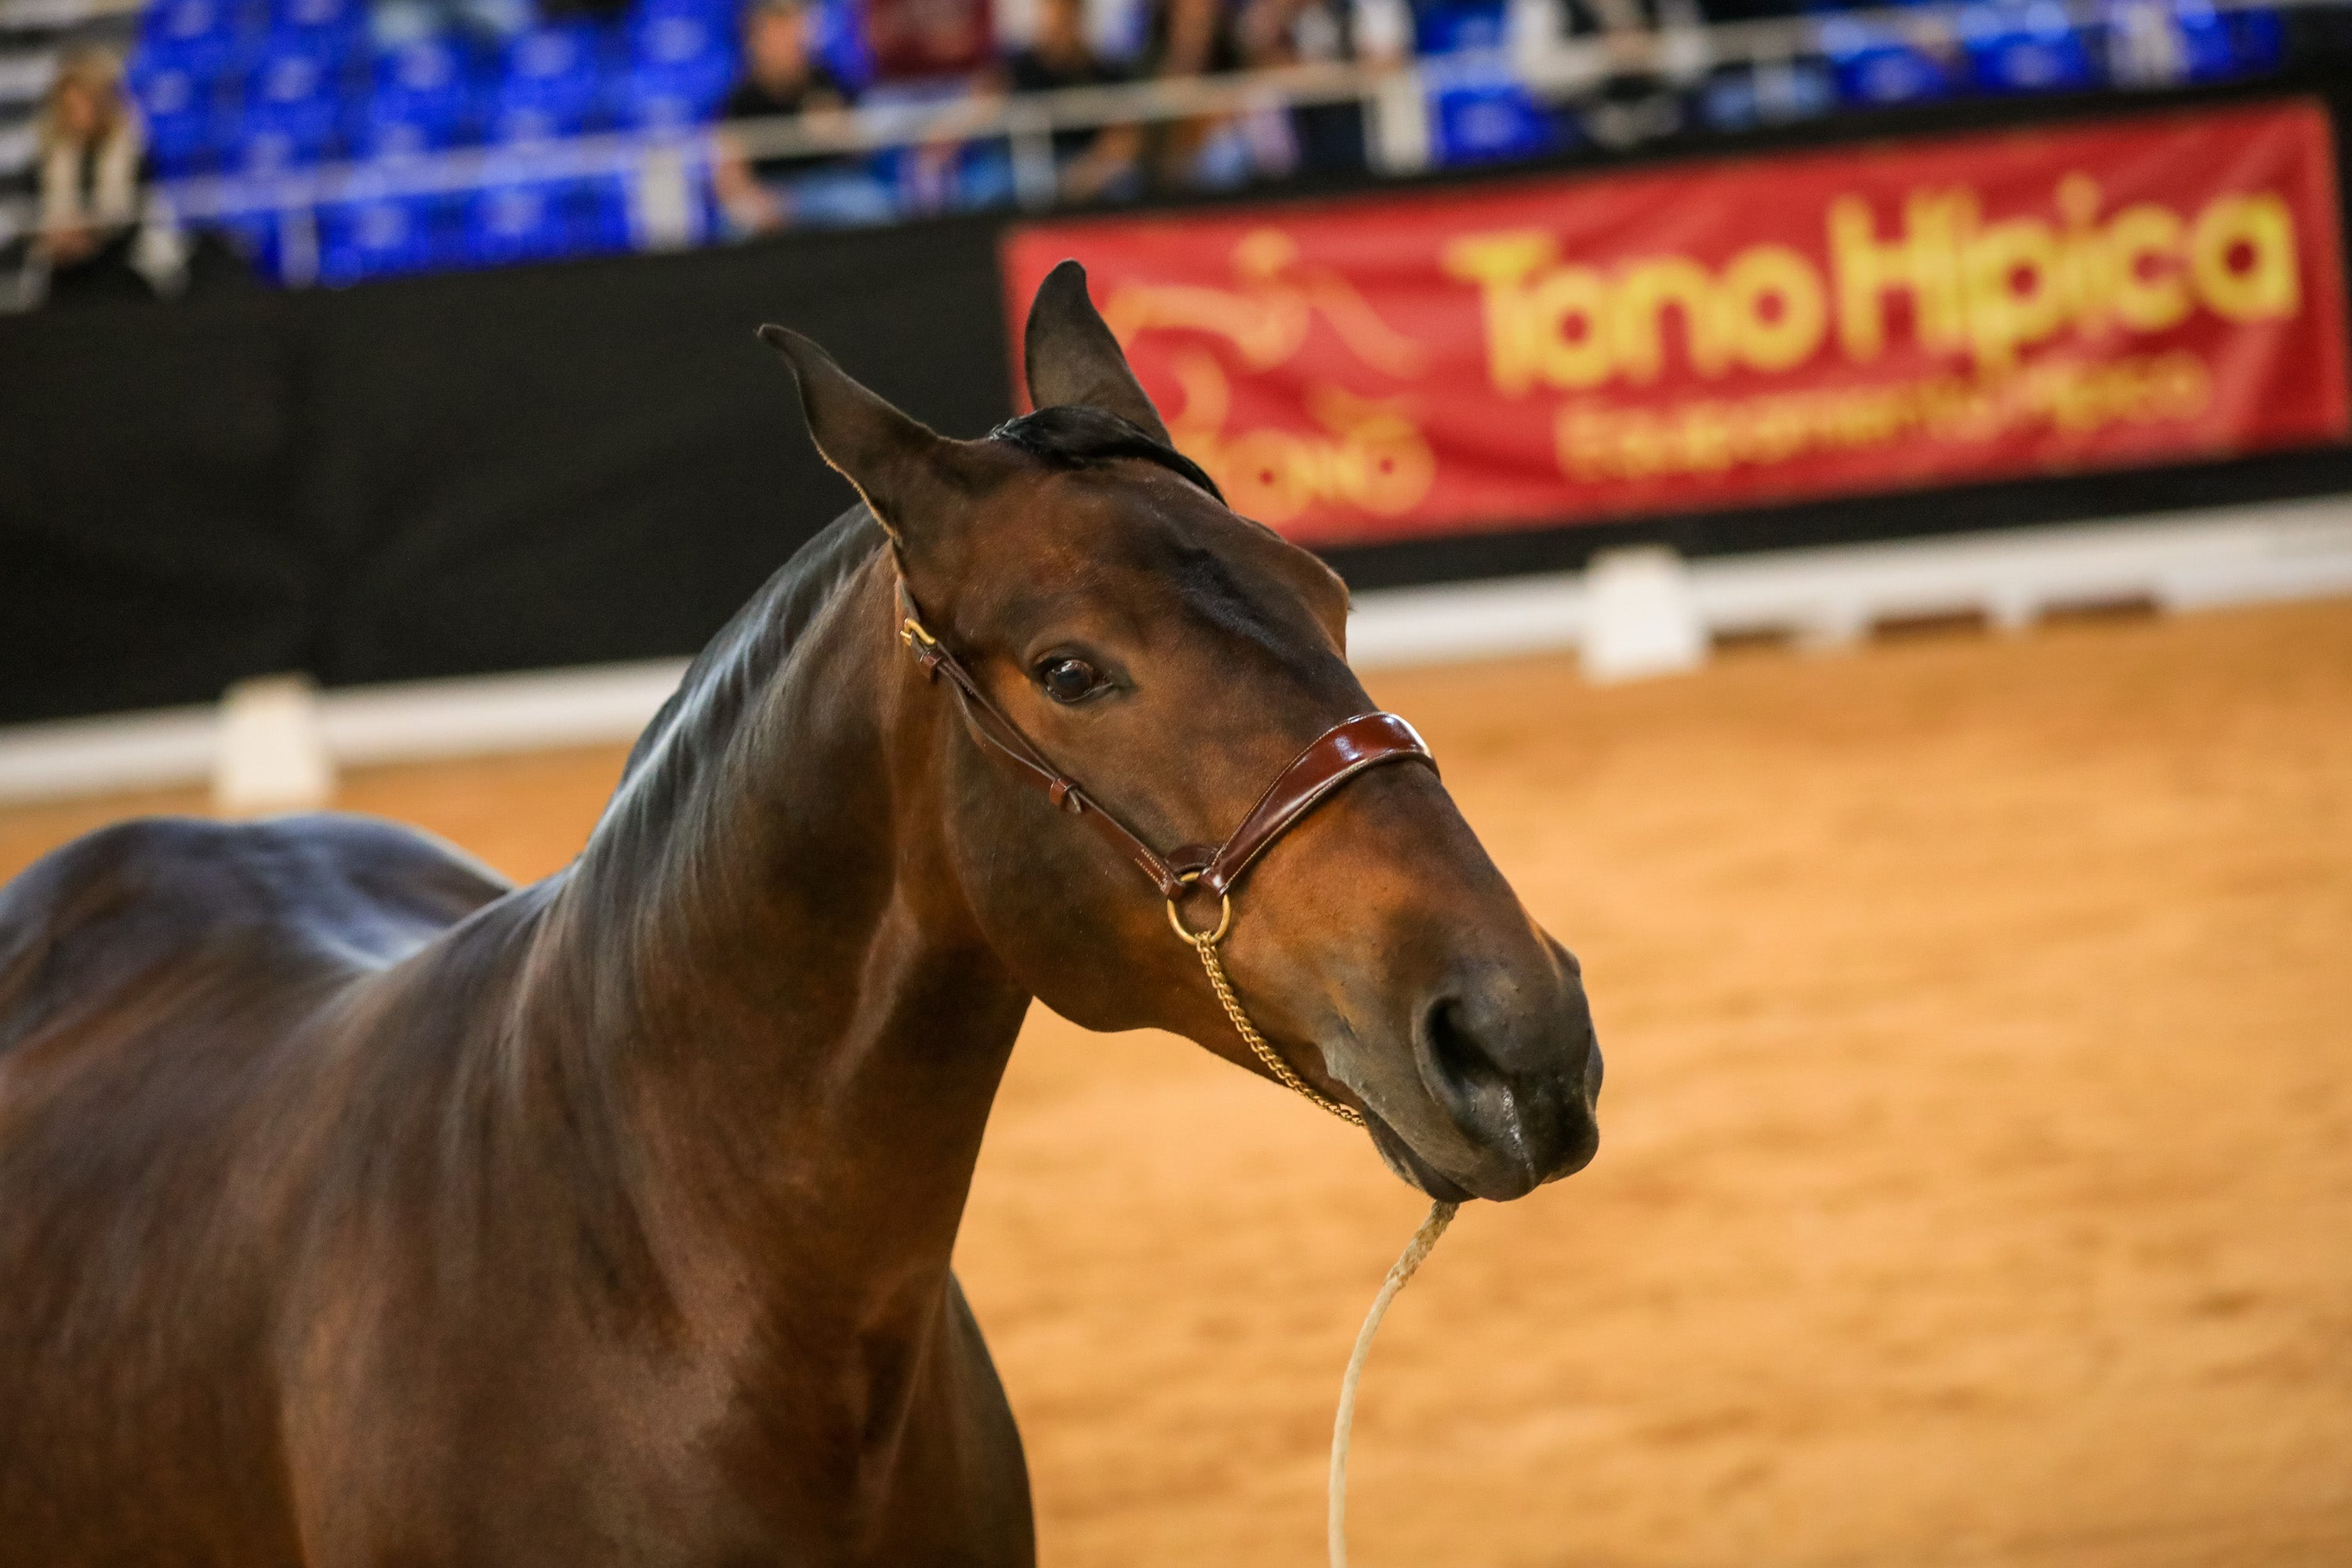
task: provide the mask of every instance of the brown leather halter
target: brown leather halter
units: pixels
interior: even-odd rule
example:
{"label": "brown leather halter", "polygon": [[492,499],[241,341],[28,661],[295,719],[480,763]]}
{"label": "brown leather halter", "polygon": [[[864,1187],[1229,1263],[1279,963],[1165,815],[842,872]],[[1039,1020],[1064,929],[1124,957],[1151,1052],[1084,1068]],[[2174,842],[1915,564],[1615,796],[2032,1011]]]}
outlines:
{"label": "brown leather halter", "polygon": [[[898,585],[900,640],[932,682],[944,673],[973,737],[1043,790],[1055,806],[1075,816],[1139,868],[1164,900],[1171,925],[1198,953],[1221,1004],[1251,1049],[1279,1080],[1337,1116],[1360,1126],[1361,1116],[1306,1085],[1252,1025],[1234,996],[1214,951],[1231,929],[1233,889],[1245,871],[1273,843],[1355,776],[1385,762],[1417,761],[1436,767],[1425,743],[1406,720],[1382,710],[1361,714],[1337,723],[1308,744],[1271,783],[1234,831],[1219,845],[1187,844],[1162,855],[1060,769],[992,701],[970,670],[926,627],[919,607],[902,579]],[[1221,918],[1213,931],[1196,931],[1185,924],[1178,905],[1195,888],[1218,896]]]}

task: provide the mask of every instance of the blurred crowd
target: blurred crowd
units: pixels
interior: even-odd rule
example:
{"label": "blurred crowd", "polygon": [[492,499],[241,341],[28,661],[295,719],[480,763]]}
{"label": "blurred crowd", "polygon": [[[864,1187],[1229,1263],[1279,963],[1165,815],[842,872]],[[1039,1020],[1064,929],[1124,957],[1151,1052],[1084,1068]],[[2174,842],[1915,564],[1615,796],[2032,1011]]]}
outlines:
{"label": "blurred crowd", "polygon": [[[953,102],[982,111],[1005,96],[1338,59],[1393,65],[1410,52],[1411,19],[1402,0],[1252,0],[1233,7],[1210,0],[1175,0],[1164,6],[1066,0],[1027,0],[1019,36],[1000,42],[985,8],[925,0],[918,15],[898,18],[887,5],[869,6],[866,59],[851,64],[826,54],[821,16],[809,0],[756,0],[743,22],[744,73],[719,110],[728,123],[805,114],[819,125],[856,102]],[[1264,178],[1360,169],[1365,160],[1361,106],[1315,104],[1150,122],[1059,127],[1049,136],[1057,198],[1068,203],[1126,199],[1153,188],[1224,188]],[[949,112],[937,132],[897,160],[809,155],[757,156],[722,131],[712,169],[712,189],[730,225],[741,231],[767,232],[793,225],[877,221],[899,210],[986,205],[1010,199],[1013,183],[1009,148],[957,132],[961,116]]]}
{"label": "blurred crowd", "polygon": [[[1693,26],[1825,7],[1807,0],[152,0],[128,53],[85,47],[62,56],[36,124],[38,236],[26,249],[29,289],[55,294],[108,280],[168,292],[205,259],[147,193],[152,182],[210,174],[267,176],[328,162],[387,171],[449,148],[483,149],[479,177],[459,194],[346,186],[293,235],[280,214],[259,208],[214,226],[267,273],[327,280],[627,248],[646,242],[645,196],[624,178],[550,177],[532,151],[584,132],[665,136],[717,121],[721,126],[667,230],[671,242],[1005,205],[1015,196],[1016,154],[988,112],[1008,96],[1341,60],[1380,69],[1434,55],[1506,61],[1549,39],[1596,39],[1606,68],[1568,100],[1530,92],[1505,63],[1453,76],[1426,100],[1430,161],[1440,165],[1542,155],[1582,143],[1623,145],[1700,126],[1724,131],[1853,105],[2243,76],[2273,68],[2285,47],[2281,18],[2261,9],[2215,12],[2205,0],[2107,0],[2095,26],[2053,0],[1975,0],[1924,33],[1830,9],[1819,51],[1729,69],[1674,44]],[[1073,204],[1360,170],[1368,160],[1363,103],[1265,100],[1244,111],[1056,125],[1050,133],[1054,197]],[[778,139],[759,126],[839,132],[857,106],[893,106],[932,113],[912,145],[857,146],[844,135]]]}

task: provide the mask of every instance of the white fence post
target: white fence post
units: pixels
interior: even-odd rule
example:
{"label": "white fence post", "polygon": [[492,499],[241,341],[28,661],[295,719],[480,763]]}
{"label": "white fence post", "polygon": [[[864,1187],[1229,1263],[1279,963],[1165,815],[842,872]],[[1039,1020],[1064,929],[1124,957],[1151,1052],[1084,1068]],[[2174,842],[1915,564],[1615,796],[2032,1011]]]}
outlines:
{"label": "white fence post", "polygon": [[1593,681],[1618,680],[1692,669],[1705,661],[1709,643],[1680,555],[1669,547],[1649,546],[1604,552],[1595,556],[1587,572],[1581,654],[1583,671]]}
{"label": "white fence post", "polygon": [[636,237],[641,248],[658,250],[682,249],[697,239],[693,195],[687,159],[683,148],[672,142],[649,147],[639,161],[636,182]]}
{"label": "white fence post", "polygon": [[1058,198],[1059,189],[1052,137],[1052,121],[1046,115],[1029,110],[1012,118],[1007,129],[1016,199],[1023,207],[1035,211],[1053,206]]}
{"label": "white fence post", "polygon": [[214,779],[214,805],[224,815],[239,816],[323,806],[334,792],[335,772],[323,732],[316,688],[307,676],[292,675],[253,679],[232,686],[223,700]]}
{"label": "white fence post", "polygon": [[279,208],[277,216],[279,249],[279,276],[288,286],[299,288],[314,285],[319,279],[320,265],[319,229],[316,208],[306,202]]}
{"label": "white fence post", "polygon": [[1418,70],[1403,68],[1387,78],[1365,100],[1369,132],[1367,141],[1377,172],[1396,176],[1427,169],[1431,159],[1430,131],[1426,91]]}

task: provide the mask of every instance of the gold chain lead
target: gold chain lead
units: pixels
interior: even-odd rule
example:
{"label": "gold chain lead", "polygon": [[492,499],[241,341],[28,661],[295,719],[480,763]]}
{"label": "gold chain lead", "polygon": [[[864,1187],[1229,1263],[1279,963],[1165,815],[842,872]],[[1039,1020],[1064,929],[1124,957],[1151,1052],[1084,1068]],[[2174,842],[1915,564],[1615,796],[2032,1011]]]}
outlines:
{"label": "gold chain lead", "polygon": [[1354,1126],[1364,1126],[1363,1117],[1355,1110],[1329,1099],[1301,1079],[1256,1029],[1241,1006],[1230,984],[1216,952],[1217,938],[1224,934],[1223,922],[1217,931],[1197,933],[1178,930],[1195,947],[1214,993],[1235,1028],[1255,1056],[1280,1082],[1329,1113]]}

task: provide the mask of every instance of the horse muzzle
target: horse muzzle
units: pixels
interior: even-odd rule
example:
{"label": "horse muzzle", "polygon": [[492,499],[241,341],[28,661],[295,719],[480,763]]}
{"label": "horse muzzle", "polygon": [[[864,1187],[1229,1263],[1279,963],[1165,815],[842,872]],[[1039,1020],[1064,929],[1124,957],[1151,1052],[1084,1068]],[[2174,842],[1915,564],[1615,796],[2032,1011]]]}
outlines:
{"label": "horse muzzle", "polygon": [[1367,1118],[1376,1146],[1396,1173],[1436,1200],[1458,1202],[1472,1196],[1507,1202],[1583,1168],[1598,1150],[1596,1105],[1604,1067],[1574,961],[1553,943],[1555,985],[1539,987],[1540,1004],[1530,1006],[1515,987],[1487,984],[1442,987],[1418,1008],[1413,1026],[1412,1058],[1427,1104]]}

